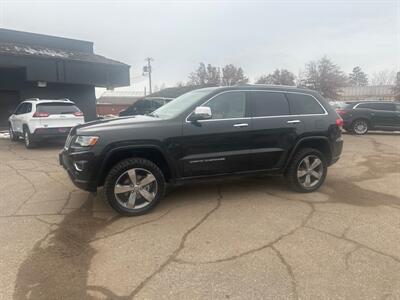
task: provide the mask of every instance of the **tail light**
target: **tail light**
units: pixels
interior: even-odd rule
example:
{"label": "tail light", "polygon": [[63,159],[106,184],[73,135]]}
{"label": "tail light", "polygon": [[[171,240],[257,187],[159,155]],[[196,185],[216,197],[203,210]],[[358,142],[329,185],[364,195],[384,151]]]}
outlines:
{"label": "tail light", "polygon": [[80,111],[78,111],[73,114],[76,116],[83,116],[83,113]]}
{"label": "tail light", "polygon": [[342,118],[338,118],[337,120],[336,118],[336,125],[340,128],[342,128],[344,123]]}
{"label": "tail light", "polygon": [[342,116],[346,114],[348,111],[347,110],[339,109],[335,111],[339,114],[338,115]]}
{"label": "tail light", "polygon": [[49,113],[47,112],[35,112],[33,115],[33,117],[48,117],[49,115]]}

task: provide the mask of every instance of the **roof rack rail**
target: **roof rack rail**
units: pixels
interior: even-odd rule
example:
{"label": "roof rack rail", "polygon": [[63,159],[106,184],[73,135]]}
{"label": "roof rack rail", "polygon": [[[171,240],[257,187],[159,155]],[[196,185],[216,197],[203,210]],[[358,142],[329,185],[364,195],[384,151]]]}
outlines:
{"label": "roof rack rail", "polygon": [[41,99],[37,98],[27,98],[29,99],[25,99],[25,101],[38,101]]}
{"label": "roof rack rail", "polygon": [[251,84],[248,83],[244,85],[255,86],[260,86],[277,87],[294,88],[298,88],[297,86],[289,85],[283,85],[269,84],[255,83]]}

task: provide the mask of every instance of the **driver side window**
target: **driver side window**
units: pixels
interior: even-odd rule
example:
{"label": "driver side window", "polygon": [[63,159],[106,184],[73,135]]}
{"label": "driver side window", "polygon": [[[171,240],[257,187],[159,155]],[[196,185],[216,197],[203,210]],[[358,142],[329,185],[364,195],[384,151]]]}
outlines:
{"label": "driver side window", "polygon": [[26,109],[26,103],[21,103],[17,108],[15,112],[16,115],[24,114]]}
{"label": "driver side window", "polygon": [[246,115],[246,98],[244,92],[239,92],[233,91],[235,92],[227,92],[219,95],[207,102],[204,106],[210,107],[212,115],[212,119],[217,119],[240,118],[244,118]]}

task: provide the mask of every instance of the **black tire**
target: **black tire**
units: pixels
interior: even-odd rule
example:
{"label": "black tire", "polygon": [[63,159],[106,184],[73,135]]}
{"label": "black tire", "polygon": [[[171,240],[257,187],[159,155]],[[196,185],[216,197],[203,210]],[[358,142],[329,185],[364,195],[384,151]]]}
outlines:
{"label": "black tire", "polygon": [[358,135],[363,135],[367,133],[369,129],[369,123],[367,120],[363,119],[357,119],[355,120],[354,120],[351,126],[351,132]]}
{"label": "black tire", "polygon": [[29,149],[35,148],[36,144],[33,141],[33,136],[30,132],[28,127],[24,126],[23,131],[24,143],[26,148]]}
{"label": "black tire", "polygon": [[15,133],[12,128],[12,126],[13,125],[9,124],[9,132],[10,140],[13,141],[17,141],[18,139],[18,137]]}
{"label": "black tire", "polygon": [[[319,151],[315,149],[311,148],[304,148],[297,151],[291,161],[285,173],[285,177],[290,187],[297,192],[306,193],[312,192],[316,190],[324,183],[327,173],[327,164],[326,159],[323,154]],[[305,187],[301,180],[298,176],[298,172],[301,165],[306,157],[310,158],[315,157],[319,159],[321,163],[321,168],[317,171],[321,171],[320,176],[317,183],[309,187]]]}
{"label": "black tire", "polygon": [[[163,174],[159,167],[151,161],[141,158],[130,158],[122,161],[113,166],[107,175],[104,186],[106,197],[111,207],[117,212],[126,216],[136,216],[145,214],[155,207],[164,196],[166,187],[165,179]],[[130,169],[144,170],[150,173],[154,176],[156,185],[156,190],[154,199],[145,206],[140,208],[129,208],[121,204],[114,191],[117,181]],[[143,203],[146,202],[139,192],[139,200],[143,200]]]}

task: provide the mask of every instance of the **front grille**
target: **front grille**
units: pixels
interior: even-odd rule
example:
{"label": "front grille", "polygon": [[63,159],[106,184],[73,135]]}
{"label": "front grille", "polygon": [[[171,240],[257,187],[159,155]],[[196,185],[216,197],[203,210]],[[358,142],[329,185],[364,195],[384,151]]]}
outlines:
{"label": "front grille", "polygon": [[65,142],[64,149],[67,150],[68,150],[69,147],[73,138],[73,134],[72,136],[71,133],[67,136],[67,138]]}

